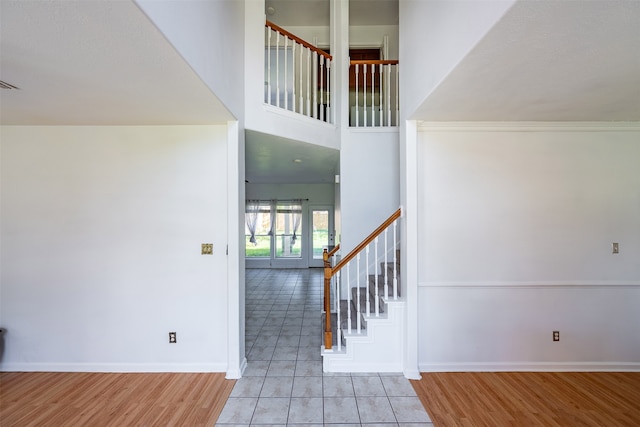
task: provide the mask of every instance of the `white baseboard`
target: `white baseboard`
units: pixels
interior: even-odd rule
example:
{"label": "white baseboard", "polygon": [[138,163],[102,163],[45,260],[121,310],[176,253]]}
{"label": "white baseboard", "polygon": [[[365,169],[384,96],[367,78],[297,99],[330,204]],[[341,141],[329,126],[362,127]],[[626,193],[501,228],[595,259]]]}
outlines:
{"label": "white baseboard", "polygon": [[165,372],[176,373],[225,373],[227,369],[227,364],[148,364],[144,363],[136,364],[128,364],[106,363],[102,364],[42,363],[2,363],[0,366],[0,371],[9,372],[92,372],[115,373],[161,373]]}
{"label": "white baseboard", "polygon": [[640,363],[630,362],[513,362],[511,363],[452,363],[432,364],[426,363],[418,365],[420,372],[640,372]]}
{"label": "white baseboard", "polygon": [[238,370],[231,370],[227,371],[225,379],[241,379],[244,372],[247,367],[247,360],[245,356],[242,361]]}

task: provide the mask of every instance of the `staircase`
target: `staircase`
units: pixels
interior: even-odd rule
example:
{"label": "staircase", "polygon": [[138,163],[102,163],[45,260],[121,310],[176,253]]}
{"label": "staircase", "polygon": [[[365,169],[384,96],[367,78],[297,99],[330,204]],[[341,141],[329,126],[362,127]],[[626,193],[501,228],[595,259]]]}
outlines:
{"label": "staircase", "polygon": [[[405,318],[404,312],[406,303],[401,294],[400,271],[400,255],[397,238],[397,222],[400,217],[399,210],[363,242],[334,266],[325,267],[325,283],[329,275],[333,285],[330,292],[325,292],[325,298],[328,293],[332,302],[324,304],[331,309],[326,309],[322,319],[325,332],[325,344],[322,348],[323,368],[324,372],[399,372],[403,371],[402,362],[403,334]],[[340,294],[340,286],[349,288],[343,298]],[[326,312],[330,311],[330,323],[327,323]],[[384,236],[384,242],[380,242],[379,236]],[[327,329],[332,339],[328,340]],[[389,240],[390,229],[393,235]],[[343,268],[347,273],[341,275]]]}

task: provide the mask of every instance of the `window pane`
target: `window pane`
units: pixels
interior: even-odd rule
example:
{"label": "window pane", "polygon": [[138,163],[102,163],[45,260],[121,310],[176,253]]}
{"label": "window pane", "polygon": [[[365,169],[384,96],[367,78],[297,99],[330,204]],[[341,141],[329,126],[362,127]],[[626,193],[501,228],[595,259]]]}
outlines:
{"label": "window pane", "polygon": [[[270,237],[269,233],[271,226],[270,205],[261,205],[257,212],[246,212],[245,229],[245,257],[270,257]],[[251,242],[251,232],[248,225],[251,224],[252,215],[255,215],[255,243]]]}
{"label": "window pane", "polygon": [[291,258],[301,258],[302,239],[304,234],[302,229],[301,218],[302,208],[300,204],[278,204],[276,214],[276,239],[275,243],[276,247],[276,257]]}
{"label": "window pane", "polygon": [[313,248],[313,259],[323,259],[323,249],[329,245],[329,226],[328,222],[329,218],[329,214],[328,210],[314,210],[312,214],[313,238],[312,246]]}

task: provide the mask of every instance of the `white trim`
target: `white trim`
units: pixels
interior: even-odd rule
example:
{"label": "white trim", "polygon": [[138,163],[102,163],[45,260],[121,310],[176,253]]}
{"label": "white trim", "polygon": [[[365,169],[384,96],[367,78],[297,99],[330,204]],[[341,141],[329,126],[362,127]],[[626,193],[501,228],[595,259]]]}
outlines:
{"label": "white trim", "polygon": [[225,377],[227,379],[238,379],[242,378],[242,376],[247,367],[247,361],[246,356],[241,362],[239,370],[236,371],[228,370]]}
{"label": "white trim", "polygon": [[594,132],[598,131],[609,132],[636,132],[640,131],[640,122],[428,122],[420,121],[418,124],[418,132],[425,132],[441,131],[454,132],[511,132],[515,131],[538,132],[552,131],[557,132],[570,132],[583,131]]}
{"label": "white trim", "polygon": [[486,282],[422,282],[417,285],[421,288],[458,288],[462,289],[471,288],[509,288],[520,289],[543,288],[547,289],[570,288],[582,288],[586,289],[591,288],[631,288],[640,287],[640,283],[633,281],[541,281],[537,282],[523,281],[512,281],[508,282],[504,281]]}
{"label": "white trim", "polygon": [[419,368],[421,372],[640,372],[640,363],[630,362],[505,362],[501,363],[497,362],[468,362],[466,363],[428,363],[420,364]]}
{"label": "white trim", "polygon": [[159,373],[163,372],[186,373],[226,373],[228,366],[224,363],[187,363],[183,364],[179,363],[174,364],[168,363],[155,364],[145,363],[132,363],[128,364],[114,363],[10,363],[6,364],[0,364],[0,371],[7,372],[93,372],[116,373]]}
{"label": "white trim", "polygon": [[324,128],[330,130],[336,130],[336,125],[332,123],[323,121],[303,114],[287,110],[283,108],[270,105],[265,103],[263,106],[265,113],[272,113],[277,114],[292,119],[296,119],[304,122],[308,125],[313,125],[319,128]]}
{"label": "white trim", "polygon": [[358,133],[399,133],[399,126],[366,126],[368,127],[361,126],[357,127],[351,126],[347,128],[349,132]]}

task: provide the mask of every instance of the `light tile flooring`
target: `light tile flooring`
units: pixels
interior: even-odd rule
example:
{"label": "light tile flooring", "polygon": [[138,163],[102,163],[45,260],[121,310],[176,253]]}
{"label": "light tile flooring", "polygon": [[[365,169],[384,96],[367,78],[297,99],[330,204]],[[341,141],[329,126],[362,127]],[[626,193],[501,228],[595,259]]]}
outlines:
{"label": "light tile flooring", "polygon": [[216,424],[221,427],[259,425],[303,425],[307,426],[336,425],[432,426],[429,418],[408,380],[400,374],[323,374],[320,352],[321,338],[321,317],[323,269],[285,270],[247,270],[246,272],[246,347],[248,366],[242,379],[238,380]]}

